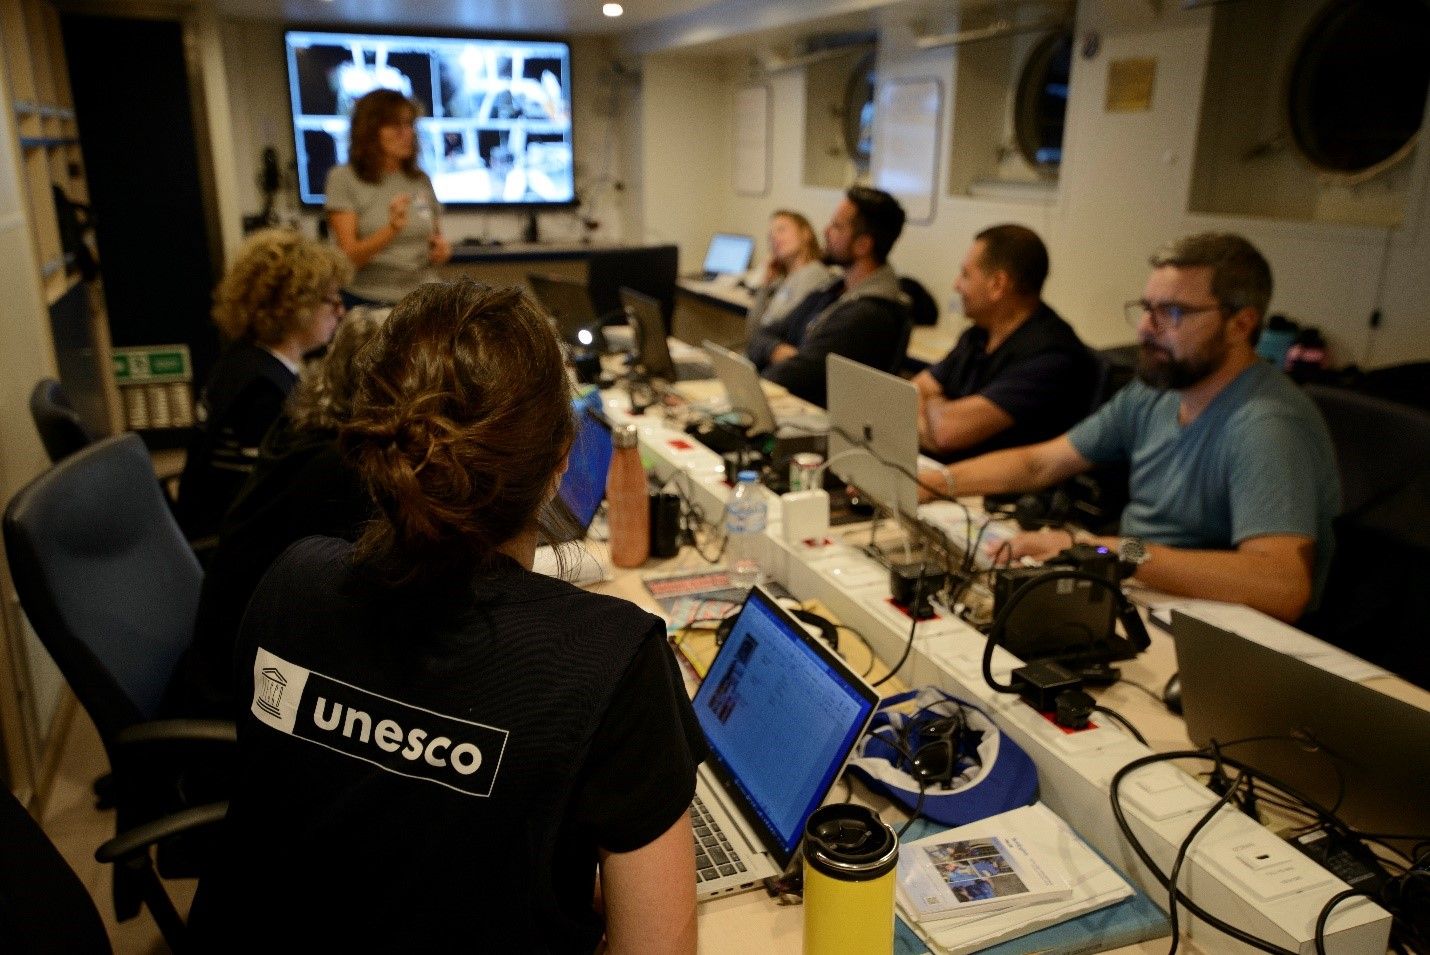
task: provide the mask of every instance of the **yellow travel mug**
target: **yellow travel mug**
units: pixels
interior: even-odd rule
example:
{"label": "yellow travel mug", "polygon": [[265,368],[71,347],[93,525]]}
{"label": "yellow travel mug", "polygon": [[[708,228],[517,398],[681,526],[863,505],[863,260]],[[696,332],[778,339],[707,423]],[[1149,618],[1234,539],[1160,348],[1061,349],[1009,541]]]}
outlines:
{"label": "yellow travel mug", "polygon": [[803,845],[804,869],[804,928],[803,951],[808,955],[887,955],[893,950],[895,869],[898,856],[898,838],[870,807],[836,803],[816,810],[807,823]]}

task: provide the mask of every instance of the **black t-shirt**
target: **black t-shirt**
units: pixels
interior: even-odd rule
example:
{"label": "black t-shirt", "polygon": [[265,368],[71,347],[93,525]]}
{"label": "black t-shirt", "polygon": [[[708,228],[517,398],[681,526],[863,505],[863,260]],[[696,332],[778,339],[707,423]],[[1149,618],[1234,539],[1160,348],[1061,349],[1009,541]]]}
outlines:
{"label": "black t-shirt", "polygon": [[1037,310],[992,353],[987,353],[988,332],[976,326],[965,331],[949,354],[928,370],[950,400],[981,394],[1015,419],[1012,426],[977,445],[948,454],[934,455],[946,461],[961,460],[992,451],[1045,441],[1062,434],[1089,413],[1096,384],[1096,365],[1089,351],[1069,324],[1042,302]]}
{"label": "black t-shirt", "polygon": [[207,563],[196,616],[194,640],[177,669],[167,708],[174,715],[237,719],[250,701],[235,702],[234,655],[240,622],[255,588],[274,561],[294,542],[315,535],[355,540],[375,507],[359,476],[341,459],[334,432],[326,430],[297,431],[282,417],[265,439],[254,472],[223,521],[219,542]]}
{"label": "black t-shirt", "polygon": [[255,931],[282,948],[516,951],[591,951],[603,929],[591,906],[598,850],[629,851],[648,844],[687,813],[704,744],[660,620],[617,598],[595,595],[506,562],[455,599],[408,598],[374,585],[351,566],[351,545],[331,538],[308,538],[284,553],[256,592],[240,634],[241,688],[251,704],[239,730],[244,771],[228,817],[231,848],[202,880],[191,923],[204,946],[251,946]]}
{"label": "black t-shirt", "polygon": [[176,510],[179,523],[190,539],[217,534],[223,517],[253,470],[261,441],[282,412],[283,404],[297,382],[297,375],[269,351],[251,342],[236,342],[225,351],[215,365],[198,401],[196,426],[188,446],[184,471],[180,480]]}

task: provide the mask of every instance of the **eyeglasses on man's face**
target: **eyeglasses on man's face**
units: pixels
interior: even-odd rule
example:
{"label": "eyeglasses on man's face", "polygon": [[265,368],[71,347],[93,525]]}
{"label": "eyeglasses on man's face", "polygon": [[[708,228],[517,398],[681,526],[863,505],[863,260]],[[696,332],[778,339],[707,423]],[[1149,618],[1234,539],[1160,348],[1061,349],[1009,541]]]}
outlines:
{"label": "eyeglasses on man's face", "polygon": [[1198,305],[1176,302],[1150,302],[1144,298],[1125,302],[1124,306],[1126,321],[1135,329],[1139,327],[1143,316],[1150,314],[1154,328],[1160,330],[1179,328],[1183,321],[1189,316],[1214,311],[1227,311],[1221,303]]}

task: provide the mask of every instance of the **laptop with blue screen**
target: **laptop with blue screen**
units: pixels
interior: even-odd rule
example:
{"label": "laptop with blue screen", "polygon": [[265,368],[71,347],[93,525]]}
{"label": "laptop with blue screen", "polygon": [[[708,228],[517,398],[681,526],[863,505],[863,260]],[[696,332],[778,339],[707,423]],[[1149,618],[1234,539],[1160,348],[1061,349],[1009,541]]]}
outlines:
{"label": "laptop with blue screen", "polygon": [[604,498],[608,471],[613,452],[609,421],[604,416],[599,392],[592,391],[573,400],[573,411],[576,421],[576,432],[569,455],[567,469],[562,477],[557,496],[572,520],[571,534],[554,543],[564,543],[584,537]]}
{"label": "laptop with blue screen", "polygon": [[783,871],[797,852],[808,817],[823,803],[873,716],[879,696],[837,656],[813,637],[765,590],[756,586],[749,595],[694,698],[693,707],[708,744],[710,757],[700,766],[691,814],[696,840],[698,898],[702,900],[754,887]]}

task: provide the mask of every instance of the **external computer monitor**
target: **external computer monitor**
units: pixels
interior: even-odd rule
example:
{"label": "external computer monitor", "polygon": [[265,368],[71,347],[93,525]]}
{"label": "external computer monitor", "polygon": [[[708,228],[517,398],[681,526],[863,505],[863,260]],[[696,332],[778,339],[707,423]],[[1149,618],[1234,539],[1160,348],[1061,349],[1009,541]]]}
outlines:
{"label": "external computer monitor", "polygon": [[437,198],[442,204],[499,207],[573,206],[575,200],[571,108],[570,46],[555,40],[467,38],[289,30],[285,40],[300,197],[305,205],[322,205],[328,171],[348,161],[350,116],[357,99],[377,88],[393,88],[418,103],[418,164],[431,178]]}

